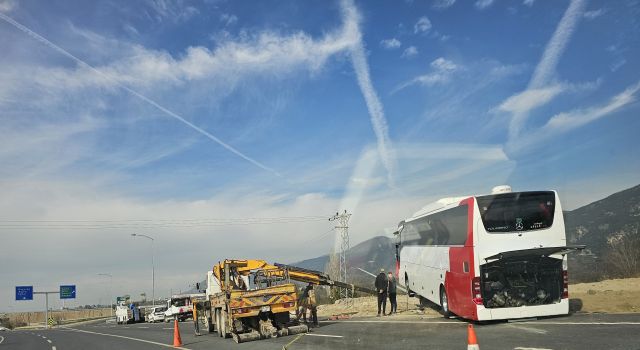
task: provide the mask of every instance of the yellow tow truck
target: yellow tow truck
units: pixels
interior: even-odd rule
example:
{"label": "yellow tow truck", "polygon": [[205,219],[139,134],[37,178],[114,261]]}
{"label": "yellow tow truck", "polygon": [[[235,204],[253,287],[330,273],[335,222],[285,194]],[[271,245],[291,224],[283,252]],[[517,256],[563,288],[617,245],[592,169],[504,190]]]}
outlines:
{"label": "yellow tow truck", "polygon": [[296,314],[298,303],[297,287],[292,281],[297,281],[319,285],[336,286],[369,293],[375,293],[375,291],[331,280],[327,275],[321,272],[303,269],[283,264],[270,264],[263,260],[245,260],[227,259],[215,265],[208,275],[206,299],[194,300],[194,308],[199,315],[194,320],[205,318],[209,332],[216,331],[220,337],[232,337],[237,343],[308,332],[308,327],[290,316]]}

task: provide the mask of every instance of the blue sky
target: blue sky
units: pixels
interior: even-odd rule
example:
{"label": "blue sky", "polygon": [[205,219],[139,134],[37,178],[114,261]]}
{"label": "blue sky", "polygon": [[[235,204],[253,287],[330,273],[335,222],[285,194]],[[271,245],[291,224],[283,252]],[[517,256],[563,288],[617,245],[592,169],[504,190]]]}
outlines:
{"label": "blue sky", "polygon": [[[352,243],[390,232],[398,221],[436,197],[489,192],[494,185],[509,183],[517,190],[558,189],[568,210],[640,182],[640,152],[637,145],[640,79],[640,3],[636,1],[452,1],[151,1],[28,1],[4,0],[0,2],[0,179],[2,220],[108,220],[129,225],[124,229],[60,230],[2,228],[0,232],[6,239],[0,264],[17,259],[26,242],[43,241],[76,258],[51,265],[58,275],[44,274],[42,278],[83,280],[89,290],[100,281],[94,272],[107,269],[119,275],[118,287],[143,290],[136,277],[146,268],[141,259],[115,265],[108,262],[114,250],[131,251],[143,243],[129,239],[130,220],[326,216],[340,209],[352,210]],[[326,253],[334,246],[326,221],[269,226],[175,229],[154,226],[159,254],[190,256],[184,249],[175,254],[175,240],[202,241],[196,264],[205,271],[218,253],[258,257],[265,245],[273,248],[264,258],[293,261]],[[186,281],[172,274],[194,265],[161,262],[164,291],[183,287]],[[15,283],[29,283],[22,277],[30,265],[10,276]],[[273,240],[293,241],[295,253]],[[46,251],[41,259],[48,263],[58,255]],[[95,244],[104,244],[104,251],[87,253]],[[204,272],[189,271],[188,279],[199,279]],[[252,239],[251,244],[236,241],[239,234]],[[91,261],[79,269],[71,260]]]}

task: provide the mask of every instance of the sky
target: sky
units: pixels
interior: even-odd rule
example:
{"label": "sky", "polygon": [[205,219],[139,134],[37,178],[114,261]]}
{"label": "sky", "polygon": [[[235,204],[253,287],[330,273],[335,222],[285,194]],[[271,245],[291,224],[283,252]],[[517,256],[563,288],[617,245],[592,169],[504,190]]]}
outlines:
{"label": "sky", "polygon": [[[510,184],[515,190],[557,189],[564,209],[573,209],[640,183],[640,149],[636,144],[640,123],[640,2],[636,0],[607,1],[471,0],[355,1],[222,1],[212,0],[70,1],[0,0],[0,275],[0,311],[41,310],[45,301],[14,302],[15,285],[33,285],[36,290],[56,290],[61,284],[77,284],[79,298],[66,306],[106,303],[117,295],[151,295],[152,248],[156,275],[156,297],[166,296],[202,280],[213,264],[225,258],[256,258],[288,263],[327,254],[337,247],[333,223],[327,219],[338,211],[349,210],[351,246],[378,235],[390,236],[398,222],[437,198],[489,193],[494,185]],[[153,236],[153,242],[132,233]]]}

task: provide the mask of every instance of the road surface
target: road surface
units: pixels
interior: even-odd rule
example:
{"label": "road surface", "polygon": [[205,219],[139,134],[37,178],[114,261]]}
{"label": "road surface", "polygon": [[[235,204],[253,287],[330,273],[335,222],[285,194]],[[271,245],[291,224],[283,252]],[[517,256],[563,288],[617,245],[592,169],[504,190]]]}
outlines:
{"label": "road surface", "polygon": [[[415,316],[394,316],[381,318],[367,318],[339,321],[324,321],[319,328],[306,335],[278,338],[240,344],[236,344],[230,339],[221,339],[214,333],[196,337],[191,322],[180,323],[184,349],[283,349],[283,345],[288,349],[382,349],[395,348],[404,350],[413,349],[466,349],[467,323],[457,320],[447,320],[439,318],[418,320]],[[570,316],[512,323],[502,322],[474,325],[480,346],[484,349],[531,350],[552,349],[611,349],[640,350],[640,314],[593,315],[578,314]],[[26,330],[0,332],[0,349],[43,350],[121,349],[161,349],[172,348],[173,324],[139,324],[120,326],[102,322],[48,330]]]}

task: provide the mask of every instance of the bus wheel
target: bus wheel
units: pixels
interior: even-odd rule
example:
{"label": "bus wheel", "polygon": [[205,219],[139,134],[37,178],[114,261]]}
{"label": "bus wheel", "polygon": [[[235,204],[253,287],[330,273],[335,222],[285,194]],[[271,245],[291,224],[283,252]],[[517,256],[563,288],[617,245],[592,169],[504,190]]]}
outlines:
{"label": "bus wheel", "polygon": [[445,288],[441,285],[440,292],[440,302],[442,310],[443,315],[445,318],[449,318],[452,314],[449,308],[449,302],[447,294]]}
{"label": "bus wheel", "polygon": [[415,297],[416,295],[410,288],[409,279],[406,273],[405,274],[405,284],[407,291],[408,296],[411,297]]}

